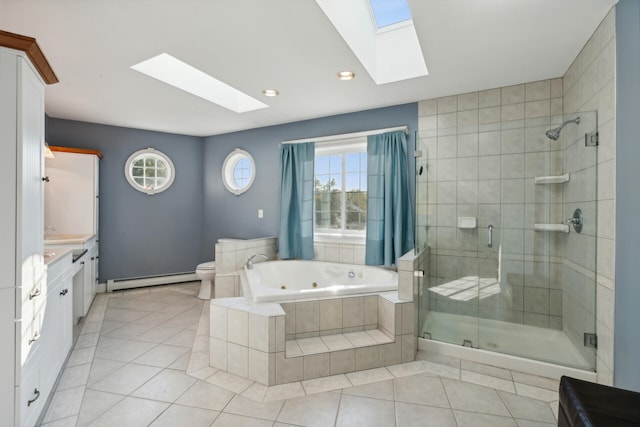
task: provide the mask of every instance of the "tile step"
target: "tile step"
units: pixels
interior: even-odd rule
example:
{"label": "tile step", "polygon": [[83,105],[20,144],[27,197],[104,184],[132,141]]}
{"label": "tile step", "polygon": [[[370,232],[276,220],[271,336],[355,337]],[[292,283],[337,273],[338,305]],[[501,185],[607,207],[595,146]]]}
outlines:
{"label": "tile step", "polygon": [[371,329],[371,330],[321,336],[317,337],[294,339],[285,341],[285,357],[289,358],[321,353],[379,345],[395,342],[387,334],[378,329]]}

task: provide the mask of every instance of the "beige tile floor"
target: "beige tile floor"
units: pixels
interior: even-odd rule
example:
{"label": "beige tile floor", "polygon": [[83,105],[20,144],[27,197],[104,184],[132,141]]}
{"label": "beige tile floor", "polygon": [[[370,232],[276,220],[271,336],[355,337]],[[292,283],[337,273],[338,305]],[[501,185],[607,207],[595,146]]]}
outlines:
{"label": "beige tile floor", "polygon": [[124,427],[147,426],[403,426],[516,426],[527,427],[556,425],[557,397],[557,381],[479,364],[419,353],[416,362],[342,375],[269,387],[208,367],[208,305],[196,298],[199,283],[182,284],[98,295],[83,323],[73,350],[43,421],[46,427],[87,426],[111,426]]}

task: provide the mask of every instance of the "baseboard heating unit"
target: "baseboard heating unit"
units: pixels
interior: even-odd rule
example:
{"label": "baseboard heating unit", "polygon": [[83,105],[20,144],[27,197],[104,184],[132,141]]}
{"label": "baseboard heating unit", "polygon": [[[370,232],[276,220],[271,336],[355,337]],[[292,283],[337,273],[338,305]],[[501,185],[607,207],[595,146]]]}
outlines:
{"label": "baseboard heating unit", "polygon": [[106,285],[106,291],[111,292],[119,290],[170,284],[193,281],[197,280],[195,272],[181,272],[183,273],[164,274],[164,275],[138,277],[133,278],[111,279],[107,280]]}

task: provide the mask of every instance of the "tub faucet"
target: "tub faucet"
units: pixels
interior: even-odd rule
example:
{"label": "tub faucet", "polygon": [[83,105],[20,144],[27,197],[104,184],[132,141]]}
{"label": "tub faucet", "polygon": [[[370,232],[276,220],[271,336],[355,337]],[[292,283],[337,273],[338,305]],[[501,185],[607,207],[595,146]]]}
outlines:
{"label": "tub faucet", "polygon": [[246,265],[247,269],[253,269],[253,259],[258,256],[262,257],[266,262],[269,258],[265,255],[261,253],[257,253],[259,254],[255,254],[248,258]]}

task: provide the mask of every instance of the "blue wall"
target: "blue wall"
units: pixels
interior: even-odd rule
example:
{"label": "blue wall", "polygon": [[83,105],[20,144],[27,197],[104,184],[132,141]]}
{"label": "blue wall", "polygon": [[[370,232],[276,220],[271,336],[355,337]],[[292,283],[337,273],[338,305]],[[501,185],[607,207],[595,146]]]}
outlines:
{"label": "blue wall", "polygon": [[640,333],[638,329],[640,322],[640,283],[637,264],[640,256],[640,229],[638,225],[638,217],[640,210],[640,175],[638,171],[638,161],[640,157],[640,123],[637,118],[640,111],[640,3],[636,0],[620,0],[616,7],[616,66],[617,70],[616,117],[616,229],[615,308],[614,351],[614,384],[618,387],[640,391]]}
{"label": "blue wall", "polygon": [[[100,262],[100,283],[109,279],[132,277],[189,271],[193,271],[200,260],[200,244],[202,225],[202,138],[47,118],[46,125],[46,138],[50,145],[101,150],[104,157],[100,162],[100,210],[99,214]],[[177,170],[174,184],[164,192],[150,196],[133,189],[124,178],[124,166],[127,159],[133,152],[150,146],[170,156]]]}
{"label": "blue wall", "polygon": [[[409,129],[408,146],[411,195],[414,191],[414,164],[412,156],[415,145],[415,132],[418,128],[418,107],[417,103],[403,105],[334,116],[280,125],[209,137],[205,139],[204,150],[204,188],[205,196],[202,256],[213,259],[215,241],[222,237],[251,238],[278,235],[278,229],[280,173],[279,146],[282,141],[302,139],[370,130],[408,125]],[[221,170],[225,157],[237,147],[247,151],[253,156],[256,163],[256,179],[252,187],[244,194],[236,196],[228,192],[222,183]],[[258,219],[258,209],[264,209],[264,219]]]}
{"label": "blue wall", "polygon": [[[200,262],[213,259],[215,241],[222,237],[249,238],[278,235],[280,169],[279,160],[279,145],[281,141],[409,125],[408,150],[412,154],[415,146],[414,135],[418,127],[418,104],[403,105],[335,116],[203,138],[170,134],[50,118],[46,119],[46,139],[50,145],[102,150],[104,157],[100,164],[100,282],[111,279],[190,271]],[[131,188],[124,176],[124,164],[130,153],[148,147],[155,148],[170,156],[176,168],[176,178],[172,187],[154,196],[148,196]],[[242,148],[251,153],[256,163],[256,179],[251,189],[238,197],[229,193],[222,184],[221,169],[225,158],[234,148]],[[414,165],[411,157],[408,164],[410,177],[414,177]],[[258,219],[257,209],[264,209],[264,219]],[[413,194],[413,179],[410,183]]]}

